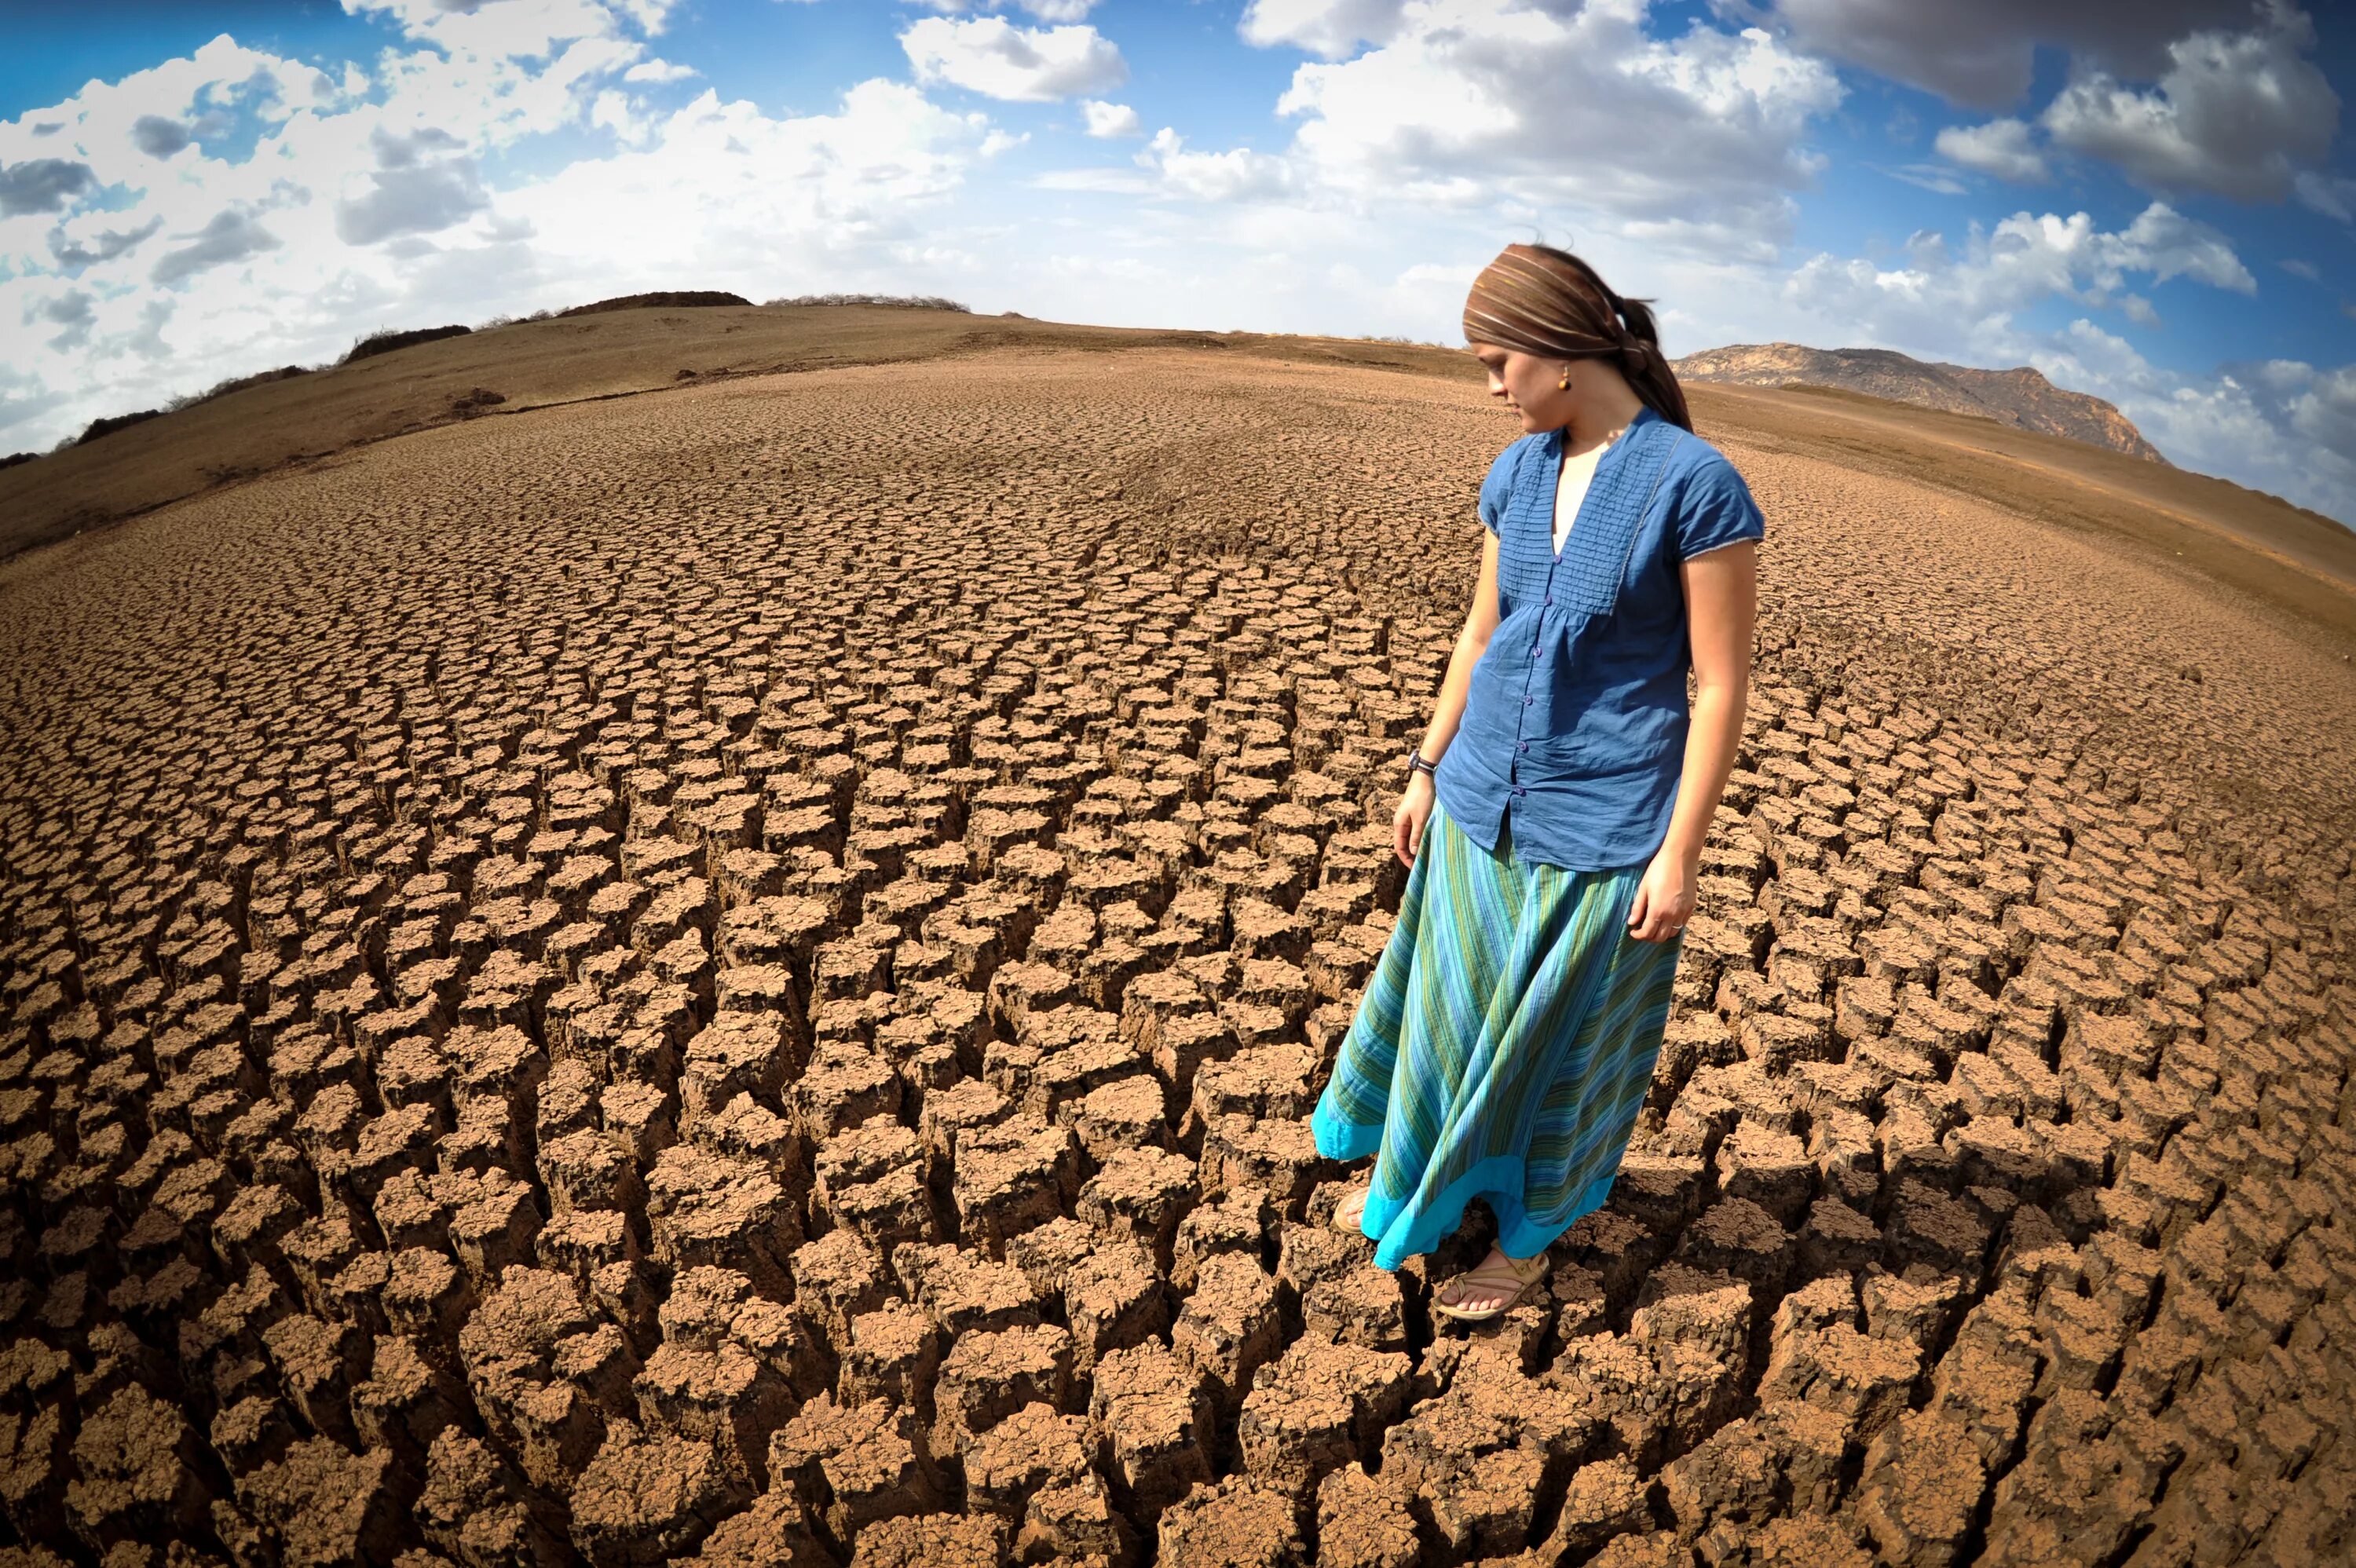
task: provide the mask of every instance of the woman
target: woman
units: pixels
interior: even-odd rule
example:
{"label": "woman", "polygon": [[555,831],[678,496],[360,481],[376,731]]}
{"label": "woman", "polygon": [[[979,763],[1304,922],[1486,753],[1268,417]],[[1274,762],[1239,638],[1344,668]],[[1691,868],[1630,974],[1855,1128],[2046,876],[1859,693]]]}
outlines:
{"label": "woman", "polygon": [[1547,1274],[1549,1243],[1608,1197],[1657,1057],[1707,827],[1723,791],[1744,721],[1762,515],[1727,458],[1697,436],[1644,303],[1619,298],[1577,257],[1547,246],[1510,245],[1476,278],[1464,311],[1464,334],[1525,432],[1494,461],[1479,495],[1484,539],[1478,584],[1395,818],[1396,851],[1410,867],[1397,923],[1312,1119],[1319,1152],[1335,1160],[1376,1155],[1369,1189],[1344,1203],[1333,1222],[1374,1240],[1382,1267],[1434,1250],[1476,1196],[1495,1214],[1499,1242],[1484,1261],[1435,1293],[1435,1310],[1461,1319],[1497,1317]]}

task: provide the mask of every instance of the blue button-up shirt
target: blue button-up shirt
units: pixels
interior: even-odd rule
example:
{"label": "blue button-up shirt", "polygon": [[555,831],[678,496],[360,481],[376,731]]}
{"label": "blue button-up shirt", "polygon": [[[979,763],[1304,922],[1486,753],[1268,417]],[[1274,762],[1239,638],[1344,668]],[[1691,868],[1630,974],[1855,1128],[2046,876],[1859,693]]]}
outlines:
{"label": "blue button-up shirt", "polygon": [[1564,444],[1561,431],[1524,435],[1497,456],[1480,491],[1480,516],[1498,539],[1499,623],[1472,672],[1463,717],[1433,776],[1437,797],[1468,835],[1493,852],[1507,822],[1515,858],[1574,869],[1607,869],[1649,860],[1665,840],[1678,789],[1689,719],[1686,689],[1691,653],[1679,561],[1763,533],[1763,517],[1738,471],[1714,446],[1644,408],[1601,458],[1559,558],[1551,548],[1554,501]]}

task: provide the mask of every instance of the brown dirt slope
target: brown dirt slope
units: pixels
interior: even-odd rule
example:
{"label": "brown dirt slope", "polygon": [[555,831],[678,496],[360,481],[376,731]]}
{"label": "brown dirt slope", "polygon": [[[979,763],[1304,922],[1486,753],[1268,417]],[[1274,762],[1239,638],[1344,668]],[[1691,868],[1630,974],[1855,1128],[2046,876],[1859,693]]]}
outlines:
{"label": "brown dirt slope", "polygon": [[1994,370],[1916,359],[1891,350],[1858,348],[1820,349],[1794,343],[1730,346],[1687,356],[1672,363],[1681,379],[1760,386],[1815,385],[1951,412],[1973,414],[2019,428],[2079,440],[2165,465],[2166,460],[2115,407],[2104,400],[2056,388],[2032,367]]}
{"label": "brown dirt slope", "polygon": [[1106,328],[944,311],[851,306],[744,306],[601,310],[591,315],[509,324],[237,391],[0,472],[0,558],[125,518],[206,490],[477,413],[469,397],[479,388],[501,393],[500,417],[562,403],[671,388],[686,380],[805,370],[848,364],[905,362],[989,348],[1186,347],[1400,368],[1477,379],[1465,356],[1418,346],[1256,335]]}
{"label": "brown dirt slope", "polygon": [[1701,428],[1738,460],[1770,517],[1751,714],[1681,951],[1670,1028],[1612,1200],[1561,1239],[1543,1293],[1478,1333],[1434,1322],[1431,1285],[1485,1250],[1484,1224],[1397,1275],[1323,1223],[1359,1174],[1319,1159],[1303,1122],[1391,932],[1406,875],[1387,848],[1401,752],[1427,719],[1475,560],[1474,485],[1513,426],[1466,379],[1165,347],[1114,355],[1036,346],[744,379],[454,422],[214,492],[0,566],[0,1549],[12,1561],[436,1563],[1173,1564],[2333,1563],[2356,1537],[2356,684],[2344,632],[2206,577],[2123,523],[2069,525],[1959,489],[1986,454],[1826,461],[1824,403],[1701,389]]}

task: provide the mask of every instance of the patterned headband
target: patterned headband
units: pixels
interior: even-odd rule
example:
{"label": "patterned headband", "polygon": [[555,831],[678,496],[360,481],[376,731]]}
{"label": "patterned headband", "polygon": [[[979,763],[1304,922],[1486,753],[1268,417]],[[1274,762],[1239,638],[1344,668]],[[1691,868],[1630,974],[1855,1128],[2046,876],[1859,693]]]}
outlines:
{"label": "patterned headband", "polygon": [[1558,260],[1526,244],[1508,245],[1474,280],[1464,308],[1463,329],[1468,341],[1489,344],[1535,356],[1560,358],[1614,354],[1639,358],[1645,345],[1619,320],[1613,300],[1601,285]]}

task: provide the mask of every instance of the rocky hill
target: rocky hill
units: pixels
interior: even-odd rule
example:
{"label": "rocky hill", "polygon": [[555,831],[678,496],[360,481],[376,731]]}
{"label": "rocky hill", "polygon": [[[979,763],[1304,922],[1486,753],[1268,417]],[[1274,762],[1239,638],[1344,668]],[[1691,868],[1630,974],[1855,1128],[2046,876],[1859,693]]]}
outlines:
{"label": "rocky hill", "polygon": [[1942,411],[1987,417],[2016,427],[2072,439],[2165,464],[2167,461],[2113,405],[2101,399],[2056,388],[2038,370],[2026,366],[1999,371],[1916,359],[1892,350],[1857,348],[1826,350],[1788,343],[1730,346],[1688,356],[1671,362],[1681,379],[1768,385],[1799,382],[1824,385]]}

